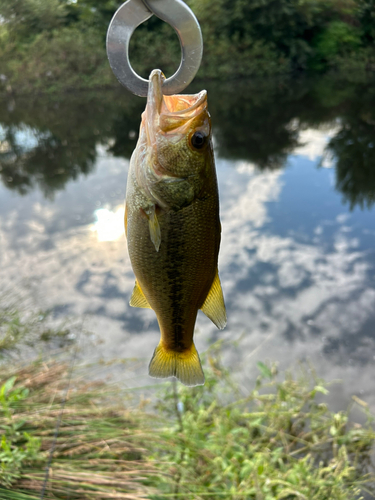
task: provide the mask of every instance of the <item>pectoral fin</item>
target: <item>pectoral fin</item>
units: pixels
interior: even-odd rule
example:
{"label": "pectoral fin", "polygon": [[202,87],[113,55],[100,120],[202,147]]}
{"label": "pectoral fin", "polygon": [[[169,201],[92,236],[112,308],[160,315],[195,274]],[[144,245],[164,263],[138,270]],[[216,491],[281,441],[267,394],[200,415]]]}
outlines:
{"label": "pectoral fin", "polygon": [[136,281],[130,301],[129,305],[133,307],[146,308],[151,308],[144,294],[137,281]]}
{"label": "pectoral fin", "polygon": [[156,213],[156,208],[154,204],[150,209],[144,211],[148,219],[149,225],[150,236],[151,240],[154,245],[157,252],[159,251],[159,249],[161,242],[161,234],[160,227]]}
{"label": "pectoral fin", "polygon": [[219,277],[217,269],[216,274],[210,290],[201,308],[204,313],[219,329],[223,329],[226,325],[227,321],[226,312],[224,301],[223,294]]}

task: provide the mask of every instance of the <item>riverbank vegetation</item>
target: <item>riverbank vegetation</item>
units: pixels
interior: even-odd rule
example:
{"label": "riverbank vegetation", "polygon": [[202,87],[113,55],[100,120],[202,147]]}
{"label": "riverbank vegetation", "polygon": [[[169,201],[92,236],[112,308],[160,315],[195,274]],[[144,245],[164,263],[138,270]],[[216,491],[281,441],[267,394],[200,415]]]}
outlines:
{"label": "riverbank vegetation", "polygon": [[[204,57],[198,77],[221,79],[250,76],[271,76],[303,71],[316,72],[333,71],[345,73],[375,71],[375,0],[281,0],[276,2],[272,0],[188,0],[200,23],[204,40]],[[15,92],[48,91],[99,87],[117,85],[106,58],[105,37],[110,19],[122,2],[116,0],[14,0],[0,0],[0,87]],[[180,50],[176,35],[171,27],[154,17],[137,29],[131,41],[130,56],[135,69],[146,77],[156,64],[169,76],[178,67]]]}
{"label": "riverbank vegetation", "polygon": [[150,393],[150,387],[133,391],[107,381],[89,381],[95,369],[44,358],[18,368],[3,361],[0,370],[0,497],[12,500],[37,500],[43,491],[46,500],[71,498],[79,500],[120,498],[129,500],[179,498],[199,500],[281,499],[352,500],[362,498],[375,498],[375,478],[371,457],[375,434],[372,417],[365,402],[354,396],[353,404],[365,413],[362,424],[351,421],[351,409],[334,413],[328,408],[329,388],[307,365],[300,367],[298,376],[287,373],[280,377],[275,366],[258,363],[259,375],[249,388],[235,382],[220,362],[220,352],[216,346],[205,357],[206,383],[204,387],[189,388],[166,381],[158,394],[154,391],[150,400],[141,395]]}

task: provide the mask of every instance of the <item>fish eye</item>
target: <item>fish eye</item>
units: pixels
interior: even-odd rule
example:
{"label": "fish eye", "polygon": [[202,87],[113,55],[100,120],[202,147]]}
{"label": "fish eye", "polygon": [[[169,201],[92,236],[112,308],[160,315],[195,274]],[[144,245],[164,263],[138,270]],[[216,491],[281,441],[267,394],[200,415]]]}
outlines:
{"label": "fish eye", "polygon": [[207,137],[205,134],[200,131],[198,131],[194,133],[191,138],[191,142],[192,146],[196,149],[201,149],[205,145]]}

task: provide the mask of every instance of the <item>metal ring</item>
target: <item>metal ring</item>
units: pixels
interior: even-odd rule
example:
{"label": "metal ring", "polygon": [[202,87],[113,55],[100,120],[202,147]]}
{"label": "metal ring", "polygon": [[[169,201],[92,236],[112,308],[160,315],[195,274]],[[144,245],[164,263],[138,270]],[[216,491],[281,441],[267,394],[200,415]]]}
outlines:
{"label": "metal ring", "polygon": [[174,28],[180,40],[181,52],[181,60],[179,68],[174,75],[164,81],[162,89],[164,94],[169,95],[178,93],[185,89],[193,79],[199,68],[203,51],[203,41],[199,23],[190,8],[181,0],[127,0],[115,13],[108,28],[107,37],[107,53],[110,65],[115,75],[122,85],[135,94],[143,97],[147,96],[149,81],[142,78],[131,67],[129,59],[129,43],[134,30],[154,14]]}

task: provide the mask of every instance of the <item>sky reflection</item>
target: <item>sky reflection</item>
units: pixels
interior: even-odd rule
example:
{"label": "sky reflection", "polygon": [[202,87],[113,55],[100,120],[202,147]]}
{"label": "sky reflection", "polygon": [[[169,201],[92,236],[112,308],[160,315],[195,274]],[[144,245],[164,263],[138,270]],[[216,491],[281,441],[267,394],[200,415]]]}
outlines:
{"label": "sky reflection", "polygon": [[108,241],[115,241],[124,235],[124,204],[121,205],[112,210],[108,208],[103,208],[95,210],[94,213],[96,220],[90,229],[96,233],[99,242]]}
{"label": "sky reflection", "polygon": [[[221,141],[222,130],[215,133],[217,148],[217,168],[221,202],[222,238],[219,266],[228,313],[228,327],[220,332],[202,313],[198,314],[196,340],[198,350],[203,351],[216,340],[225,340],[224,359],[242,383],[254,383],[257,360],[277,360],[283,369],[293,366],[300,360],[312,360],[320,377],[344,379],[343,387],[332,393],[332,406],[356,392],[375,408],[375,391],[372,383],[375,360],[375,221],[372,210],[343,202],[341,193],[336,191],[338,162],[347,170],[346,156],[337,157],[343,126],[342,118],[330,116],[326,123],[306,126],[289,112],[282,135],[291,133],[280,153],[272,155],[270,168],[260,168],[259,159],[266,149],[247,155],[231,157]],[[72,134],[73,146],[70,157],[60,130],[68,127],[55,124],[53,148],[71,174],[59,178],[57,163],[53,175],[40,176],[47,168],[48,149],[40,149],[45,170],[39,171],[27,155],[18,148],[18,174],[27,175],[21,189],[10,189],[6,179],[0,187],[0,281],[2,290],[16,289],[22,298],[32,297],[36,308],[51,309],[56,319],[72,316],[83,317],[85,328],[93,332],[98,343],[90,346],[81,354],[91,361],[96,358],[135,357],[141,359],[134,384],[148,384],[147,365],[160,336],[153,311],[131,308],[128,304],[134,282],[123,233],[124,200],[128,163],[118,136],[114,141],[103,122],[101,131],[102,143],[96,144],[90,137],[87,157],[78,152],[78,144]],[[115,125],[129,142],[129,132],[135,129],[135,118],[122,129],[120,120]],[[366,150],[362,157],[362,165],[367,168],[371,159]],[[275,158],[284,158],[283,168],[276,167]],[[10,159],[6,157],[1,168],[10,168]],[[363,196],[352,186],[353,199]],[[350,180],[359,173],[352,168]],[[124,149],[131,150],[132,140]],[[13,140],[8,127],[8,141]]]}

